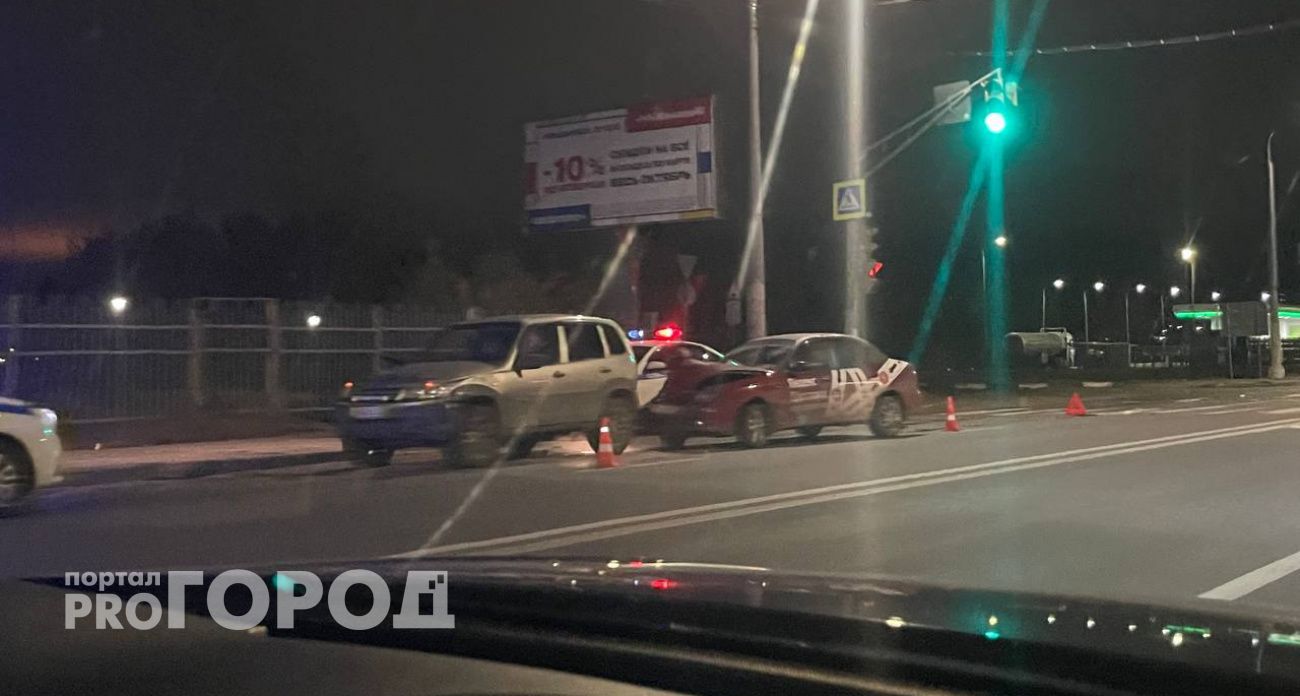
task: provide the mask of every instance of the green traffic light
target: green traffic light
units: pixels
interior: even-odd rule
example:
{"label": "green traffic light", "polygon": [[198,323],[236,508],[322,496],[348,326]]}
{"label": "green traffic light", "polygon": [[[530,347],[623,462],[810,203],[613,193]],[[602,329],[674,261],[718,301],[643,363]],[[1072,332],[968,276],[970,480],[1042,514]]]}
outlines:
{"label": "green traffic light", "polygon": [[1007,121],[1005,115],[997,111],[991,111],[984,117],[984,124],[988,131],[994,134],[999,134],[1003,132],[1007,125]]}

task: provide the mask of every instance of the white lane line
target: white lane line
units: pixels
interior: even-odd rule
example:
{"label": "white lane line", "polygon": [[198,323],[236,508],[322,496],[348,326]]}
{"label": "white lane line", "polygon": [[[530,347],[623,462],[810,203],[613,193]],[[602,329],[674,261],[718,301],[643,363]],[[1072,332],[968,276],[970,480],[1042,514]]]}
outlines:
{"label": "white lane line", "polygon": [[1294,407],[1292,408],[1287,408],[1264,411],[1260,412],[1267,415],[1287,415],[1300,413],[1300,407]]}
{"label": "white lane line", "polygon": [[1211,405],[1203,406],[1181,408],[1163,409],[1154,409],[1149,412],[1153,413],[1162,414],[1185,413],[1218,409],[1222,409],[1228,406],[1229,404],[1220,403]]}
{"label": "white lane line", "polygon": [[501,537],[417,549],[392,556],[397,559],[487,549],[495,553],[519,549],[538,550],[645,531],[819,503],[847,497],[854,497],[1016,471],[1217,439],[1265,432],[1281,428],[1300,427],[1300,418],[1269,423],[1229,427],[1196,434],[1181,434],[1014,458],[985,463],[788,492],[567,526]]}
{"label": "white lane line", "polygon": [[958,407],[958,416],[1000,415],[1020,415],[1028,412],[1028,409],[1023,407],[1008,407],[1004,408],[963,411]]}
{"label": "white lane line", "polygon": [[1047,413],[1063,412],[1063,408],[1045,408],[1041,409],[1022,409],[1011,412],[1001,412],[988,414],[994,417],[1011,417]]}
{"label": "white lane line", "polygon": [[[1223,410],[1215,411],[1206,411],[1197,415],[1220,415],[1258,411],[1258,406],[1253,406],[1251,407],[1246,407],[1224,408]],[[1294,409],[1293,413],[1300,413],[1300,409]],[[1264,413],[1275,413],[1273,412],[1261,412]]]}
{"label": "white lane line", "polygon": [[577,473],[606,472],[656,466],[677,463],[694,462],[703,460],[704,456],[695,456],[697,457],[674,458],[627,464],[620,464],[614,467],[604,469],[592,467],[577,470]]}
{"label": "white lane line", "polygon": [[1300,569],[1300,551],[1252,571],[1197,596],[1203,599],[1230,601],[1238,599],[1282,578]]}
{"label": "white lane line", "polygon": [[1175,403],[1192,403],[1202,401],[1204,400],[1204,397],[1193,397],[1180,399],[1175,400]]}

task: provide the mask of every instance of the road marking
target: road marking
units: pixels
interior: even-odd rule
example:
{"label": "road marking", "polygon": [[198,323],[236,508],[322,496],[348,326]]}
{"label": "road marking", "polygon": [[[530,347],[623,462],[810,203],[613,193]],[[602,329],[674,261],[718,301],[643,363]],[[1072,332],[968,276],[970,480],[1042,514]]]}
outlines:
{"label": "road marking", "polygon": [[1018,415],[1028,412],[1028,409],[1023,407],[1003,407],[1005,408],[988,409],[980,410],[958,411],[958,415],[963,416],[994,415]]}
{"label": "road marking", "polygon": [[1200,411],[1204,411],[1218,409],[1223,409],[1229,405],[1221,403],[1210,405],[1193,407],[1166,409],[1154,409],[1149,412],[1161,414],[1186,413]]}
{"label": "road marking", "polygon": [[1238,599],[1282,578],[1300,569],[1300,551],[1252,571],[1197,596],[1203,599],[1230,601]]}
{"label": "road marking", "polygon": [[674,458],[627,464],[621,464],[614,467],[606,468],[601,468],[591,467],[577,470],[577,473],[605,472],[648,467],[657,466],[668,464],[700,461],[704,459],[703,455],[694,457]]}
{"label": "road marking", "polygon": [[1174,403],[1192,403],[1202,401],[1204,400],[1204,397],[1191,397],[1189,398],[1177,399]]}
{"label": "road marking", "polygon": [[[1216,411],[1206,411],[1198,415],[1221,415],[1257,411],[1259,407],[1255,406],[1249,407],[1231,407]],[[1291,413],[1300,413],[1300,409],[1293,409]],[[1276,413],[1274,412],[1261,412],[1264,413]]]}
{"label": "road marking", "polygon": [[1284,415],[1300,413],[1300,407],[1294,407],[1292,408],[1287,408],[1264,411],[1260,412],[1267,415]]}
{"label": "road marking", "polygon": [[586,523],[488,539],[421,548],[392,556],[397,559],[489,549],[490,553],[521,553],[571,545],[613,537],[859,497],[1058,465],[1230,437],[1261,433],[1284,428],[1300,427],[1300,418],[1269,423],[1230,427],[1198,433],[1182,434],[1007,459],[984,463],[795,491]]}
{"label": "road marking", "polygon": [[1013,412],[1003,412],[988,414],[995,417],[1009,417],[1047,413],[1053,413],[1061,411],[1061,409],[1053,408],[1044,408],[1042,409],[1019,409]]}

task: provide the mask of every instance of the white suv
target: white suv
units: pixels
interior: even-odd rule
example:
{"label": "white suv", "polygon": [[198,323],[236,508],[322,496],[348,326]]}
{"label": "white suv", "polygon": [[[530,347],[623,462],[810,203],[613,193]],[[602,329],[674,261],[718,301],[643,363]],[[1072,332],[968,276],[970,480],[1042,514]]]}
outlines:
{"label": "white suv", "polygon": [[57,432],[57,417],[54,411],[16,400],[0,397],[0,512],[15,508],[35,489],[58,482],[60,478],[58,471],[62,448]]}

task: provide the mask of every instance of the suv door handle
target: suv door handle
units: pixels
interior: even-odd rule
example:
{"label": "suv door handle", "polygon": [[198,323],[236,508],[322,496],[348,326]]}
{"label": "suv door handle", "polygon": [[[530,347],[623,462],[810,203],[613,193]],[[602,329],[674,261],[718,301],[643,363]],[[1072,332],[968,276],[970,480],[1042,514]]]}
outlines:
{"label": "suv door handle", "polygon": [[561,378],[565,376],[565,373],[562,371],[558,371],[558,370],[554,372],[552,376],[556,378]]}
{"label": "suv door handle", "polygon": [[612,369],[608,367],[604,367],[599,370],[600,373],[605,374],[612,372]]}

